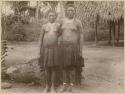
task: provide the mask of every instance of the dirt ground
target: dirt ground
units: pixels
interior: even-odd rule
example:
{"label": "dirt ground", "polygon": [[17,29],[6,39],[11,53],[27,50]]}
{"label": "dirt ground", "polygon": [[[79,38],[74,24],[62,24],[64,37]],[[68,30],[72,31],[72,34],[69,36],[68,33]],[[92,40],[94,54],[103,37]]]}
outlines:
{"label": "dirt ground", "polygon": [[[85,68],[83,68],[83,74],[85,78],[85,79],[82,80],[81,92],[119,92],[123,91],[123,74],[124,52],[124,48],[122,47],[101,46],[94,47],[92,43],[87,43],[83,48],[83,55],[86,59],[85,60]],[[37,57],[38,50],[38,46],[37,43],[29,42],[31,43],[19,43],[15,42],[13,43],[9,43],[8,55],[7,60],[7,65],[9,66],[21,63],[24,63],[28,61],[33,58]],[[24,83],[17,83],[13,82],[12,84],[13,84],[12,88],[3,90],[1,91],[8,92],[42,92],[43,90],[41,86],[39,85],[30,86]]]}

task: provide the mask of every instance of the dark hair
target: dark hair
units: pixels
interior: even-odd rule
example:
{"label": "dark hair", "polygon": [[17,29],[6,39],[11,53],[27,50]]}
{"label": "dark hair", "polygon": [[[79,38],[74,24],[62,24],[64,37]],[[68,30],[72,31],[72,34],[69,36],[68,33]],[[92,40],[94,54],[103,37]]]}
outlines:
{"label": "dark hair", "polygon": [[74,4],[66,4],[66,9],[65,7],[66,10],[70,7],[74,8],[76,11],[76,8]]}
{"label": "dark hair", "polygon": [[50,9],[47,14],[47,17],[49,13],[54,13],[57,17],[57,14],[55,10]]}

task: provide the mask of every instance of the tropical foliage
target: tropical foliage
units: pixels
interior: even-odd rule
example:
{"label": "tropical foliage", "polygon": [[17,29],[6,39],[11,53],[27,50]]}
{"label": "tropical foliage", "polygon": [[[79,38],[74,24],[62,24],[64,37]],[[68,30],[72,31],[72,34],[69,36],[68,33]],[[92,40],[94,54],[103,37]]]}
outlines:
{"label": "tropical foliage", "polygon": [[[72,3],[75,5],[76,9],[76,17],[81,20],[82,23],[85,30],[89,32],[90,33],[85,35],[88,35],[93,36],[94,32],[95,31],[97,30],[99,26],[97,25],[102,24],[106,29],[105,25],[104,26],[105,22],[114,21],[114,22],[118,22],[121,17],[123,18],[124,16],[124,8],[123,10],[124,2],[122,1],[76,1]],[[12,1],[5,1],[8,2],[11,6],[11,8],[14,12],[14,14],[8,15],[2,15],[2,18],[4,18],[4,20],[2,20],[5,26],[3,27],[11,27],[8,25],[14,24],[12,25],[13,27],[15,23],[18,23],[19,21],[19,19],[22,23],[23,24],[29,23],[29,25],[33,23],[37,23],[34,21],[39,21],[44,22],[44,18],[46,18],[46,13],[47,15],[48,10],[52,9],[58,11],[59,15],[58,19],[62,19],[59,17],[64,17],[65,11],[65,6],[70,2],[66,1],[37,1],[35,7],[30,6],[30,2],[28,1],[16,1],[10,2]],[[38,19],[36,20],[31,20],[33,19]],[[28,31],[23,31],[24,33]],[[36,32],[35,30],[34,32]],[[99,32],[101,32],[100,30]],[[28,36],[30,36],[29,34]],[[106,24],[108,25],[107,23]],[[90,32],[91,31],[93,32]]]}

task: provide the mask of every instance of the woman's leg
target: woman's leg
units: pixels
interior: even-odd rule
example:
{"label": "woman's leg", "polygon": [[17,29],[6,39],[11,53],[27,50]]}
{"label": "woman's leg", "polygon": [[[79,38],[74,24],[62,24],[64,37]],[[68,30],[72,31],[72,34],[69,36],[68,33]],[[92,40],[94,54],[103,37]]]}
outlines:
{"label": "woman's leg", "polygon": [[63,83],[65,84],[69,84],[70,82],[70,76],[69,78],[70,74],[70,70],[69,67],[67,67],[63,69]]}
{"label": "woman's leg", "polygon": [[81,85],[81,81],[82,77],[81,78],[82,74],[82,67],[76,67],[76,76],[75,74],[76,82],[75,80],[76,84],[77,85]]}
{"label": "woman's leg", "polygon": [[56,73],[56,69],[52,68],[51,71],[52,71],[51,80],[52,85],[51,86],[51,92],[56,92],[55,89],[55,83]]}
{"label": "woman's leg", "polygon": [[46,85],[45,92],[49,92],[50,91],[51,83],[51,69],[50,68],[46,68],[45,70],[46,80]]}
{"label": "woman's leg", "polygon": [[68,84],[68,75],[69,73],[68,68],[64,68],[62,69],[63,75],[62,79],[63,77],[63,86],[60,91],[61,92],[62,92],[66,91]]}
{"label": "woman's leg", "polygon": [[76,70],[74,67],[73,67],[72,68],[71,66],[69,75],[70,79],[70,84],[72,87],[75,83]]}
{"label": "woman's leg", "polygon": [[[77,71],[76,67],[72,67],[71,71],[70,72],[70,82],[71,80],[70,85],[70,91],[76,93],[78,93],[80,90],[79,84],[77,87],[76,84],[76,76],[79,76],[79,73],[75,72]],[[77,79],[78,79],[78,78],[77,77]]]}

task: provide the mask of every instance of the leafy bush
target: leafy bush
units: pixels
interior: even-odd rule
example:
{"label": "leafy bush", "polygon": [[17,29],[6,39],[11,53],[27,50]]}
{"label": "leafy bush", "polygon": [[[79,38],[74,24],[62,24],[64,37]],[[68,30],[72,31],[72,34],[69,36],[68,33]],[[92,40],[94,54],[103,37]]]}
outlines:
{"label": "leafy bush", "polygon": [[7,31],[6,35],[7,33],[7,40],[14,41],[33,41],[38,40],[39,35],[40,31],[40,24],[36,23],[26,24],[18,23],[14,23],[16,24],[13,24],[9,26],[8,27],[6,33]]}

